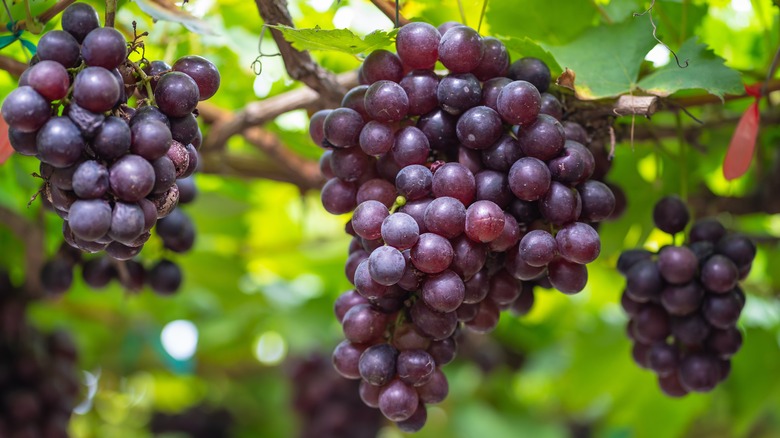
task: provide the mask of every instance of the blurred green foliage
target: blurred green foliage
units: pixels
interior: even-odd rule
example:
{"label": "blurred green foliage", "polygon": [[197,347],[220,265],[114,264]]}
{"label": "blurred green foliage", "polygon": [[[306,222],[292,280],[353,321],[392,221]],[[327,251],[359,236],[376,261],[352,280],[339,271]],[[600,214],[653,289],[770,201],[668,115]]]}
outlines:
{"label": "blurred green foliage", "polygon": [[[342,336],[331,310],[334,299],[350,286],[342,274],[349,240],[342,228],[348,217],[331,217],[321,209],[317,192],[301,194],[295,186],[198,174],[199,198],[185,209],[198,228],[197,246],[190,254],[175,257],[187,278],[179,295],[162,299],[149,291],[129,296],[115,284],[101,292],[88,289],[78,275],[73,288],[63,297],[34,304],[31,317],[42,327],[65,327],[73,333],[81,352],[80,364],[96,391],[71,422],[73,437],[149,437],[148,420],[154,411],[177,412],[201,403],[226,407],[234,416],[236,437],[294,437],[299,421],[290,404],[289,358],[319,352],[327,356]],[[675,137],[618,144],[609,180],[625,190],[629,207],[619,220],[601,225],[602,255],[590,268],[590,280],[584,293],[571,297],[552,291],[539,291],[532,313],[519,319],[505,313],[496,332],[444,369],[451,381],[451,395],[442,405],[429,409],[429,423],[418,437],[561,437],[583,432],[600,437],[750,436],[780,437],[780,303],[777,298],[780,281],[780,216],[761,214],[737,217],[724,210],[717,216],[729,226],[764,239],[745,287],[749,297],[740,325],[745,337],[744,349],[734,358],[731,377],[712,393],[675,400],[662,395],[652,374],[639,369],[632,361],[619,300],[623,281],[613,267],[621,249],[639,246],[657,248],[671,239],[653,228],[650,211],[655,201],[669,192],[692,197],[704,187],[719,195],[740,196],[760,185],[768,163],[777,159],[778,126],[763,126],[756,162],[749,175],[730,184],[722,178],[721,165],[734,124],[720,124],[702,129],[697,149]],[[140,31],[148,31],[146,57],[171,62],[185,54],[199,54],[212,60],[223,74],[222,87],[211,102],[232,112],[251,102],[302,86],[289,78],[280,57],[262,57],[262,74],[255,76],[252,69],[263,28],[254,2],[239,0],[189,0],[186,8],[209,23],[218,35],[196,35],[176,23],[150,20],[133,2],[121,1],[116,25],[130,36],[134,19]],[[778,11],[769,0],[658,0],[654,11],[659,37],[675,50],[695,35],[753,84],[765,75],[778,44]],[[557,0],[544,2],[491,0],[480,31],[552,45],[568,44],[588,29],[620,21],[646,9],[648,2],[635,0]],[[347,27],[360,35],[392,28],[392,23],[366,0],[289,0],[289,6],[297,27],[329,29]],[[16,155],[0,167],[0,204],[32,219],[39,217],[40,202],[25,206],[37,189],[36,160]],[[316,158],[321,151],[308,140],[306,115],[299,110],[276,119],[268,128],[304,157]],[[197,351],[192,359],[175,360],[160,342],[162,327],[174,320],[190,320],[197,329]],[[456,0],[409,0],[402,3],[405,17],[437,23],[461,19]],[[24,241],[0,224],[0,260],[19,282],[24,275]],[[690,129],[695,121],[661,112],[651,120],[621,118],[618,123],[646,128]],[[692,109],[693,114],[709,122],[739,116],[749,102],[739,100]],[[360,56],[316,51],[313,56],[325,67],[338,72],[357,68]],[[59,217],[46,213],[46,254],[52,254],[61,242]],[[482,0],[461,0],[468,25],[480,22]],[[16,87],[16,79],[0,73],[0,97]],[[148,264],[168,253],[152,245],[142,254]],[[25,61],[26,53],[14,43],[1,53]],[[227,149],[251,151],[241,138],[233,138]],[[263,38],[262,53],[277,53],[272,38]],[[386,438],[402,435],[390,425],[379,434]],[[46,25],[46,30],[59,27],[56,19]],[[89,1],[101,10],[101,2]]]}

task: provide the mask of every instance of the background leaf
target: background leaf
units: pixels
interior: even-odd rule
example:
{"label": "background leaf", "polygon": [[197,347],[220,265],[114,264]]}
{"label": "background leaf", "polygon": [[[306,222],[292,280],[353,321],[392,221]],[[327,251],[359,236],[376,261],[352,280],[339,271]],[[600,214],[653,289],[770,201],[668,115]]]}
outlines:
{"label": "background leaf", "polygon": [[740,94],[744,91],[740,74],[735,70],[726,66],[723,59],[718,56],[704,44],[698,43],[695,36],[686,41],[677,53],[681,65],[685,65],[686,59],[689,65],[685,68],[680,68],[673,59],[668,64],[639,81],[639,87],[652,94],[663,96],[667,96],[679,90],[692,89],[703,89],[714,95],[721,97],[725,94]]}
{"label": "background leaf", "polygon": [[522,57],[534,57],[540,59],[546,63],[550,69],[553,75],[558,75],[563,69],[559,66],[554,57],[549,51],[544,48],[537,42],[527,37],[520,38],[505,36],[495,36],[503,42],[512,55],[512,60],[516,60]]}
{"label": "background leaf", "polygon": [[362,38],[347,29],[337,29],[327,30],[316,27],[312,29],[299,29],[281,25],[267,25],[281,32],[286,40],[292,43],[297,50],[322,51],[337,51],[355,55],[365,53],[384,48],[392,43],[397,30],[387,32],[378,30],[371,33]]}
{"label": "background leaf", "polygon": [[571,69],[576,73],[575,90],[577,96],[583,99],[596,99],[616,96],[627,93],[635,89],[642,60],[655,43],[652,37],[652,29],[647,19],[639,17],[630,19],[618,24],[592,28],[570,43],[565,45],[542,44],[543,48],[550,52],[561,67]]}

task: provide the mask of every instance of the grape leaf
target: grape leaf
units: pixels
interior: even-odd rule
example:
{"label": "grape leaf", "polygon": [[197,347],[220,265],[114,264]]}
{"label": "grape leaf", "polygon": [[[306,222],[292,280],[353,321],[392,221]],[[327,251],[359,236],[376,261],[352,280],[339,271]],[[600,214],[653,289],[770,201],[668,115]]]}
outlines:
{"label": "grape leaf", "polygon": [[584,30],[591,26],[598,13],[598,9],[590,1],[574,0],[546,0],[542,6],[536,0],[515,0],[513,1],[495,1],[489,3],[485,19],[490,28],[491,33],[519,37],[526,36],[534,40],[557,44],[562,44],[570,41]]}
{"label": "grape leaf", "polygon": [[725,93],[740,94],[744,91],[739,72],[724,65],[724,60],[716,55],[704,44],[698,43],[696,37],[692,37],[685,42],[677,53],[680,63],[684,65],[687,59],[689,67],[681,68],[673,61],[639,81],[639,87],[651,94],[662,96],[667,96],[677,91],[687,89],[703,89],[721,98]]}
{"label": "grape leaf", "polygon": [[354,55],[384,48],[393,42],[397,29],[387,32],[378,30],[371,33],[362,38],[347,29],[341,29],[325,30],[318,27],[307,29],[298,29],[280,25],[266,25],[269,27],[280,31],[286,40],[292,43],[293,47],[302,51],[307,50],[338,51]]}
{"label": "grape leaf", "polygon": [[155,20],[169,21],[179,23],[191,31],[197,33],[207,35],[216,35],[209,23],[191,15],[190,13],[180,7],[176,6],[171,0],[135,0],[140,9]]}
{"label": "grape leaf", "polygon": [[636,88],[640,66],[645,56],[656,43],[652,36],[652,29],[648,20],[640,17],[629,19],[621,23],[596,27],[588,30],[572,42],[565,45],[557,45],[541,44],[555,59],[560,66],[572,70],[576,75],[574,86],[575,93],[580,99],[589,100],[611,97],[631,92]]}
{"label": "grape leaf", "polygon": [[8,135],[8,126],[4,119],[0,116],[0,166],[13,154],[14,150],[10,144],[10,141]]}
{"label": "grape leaf", "polygon": [[553,75],[559,74],[562,70],[551,53],[546,50],[535,41],[527,37],[521,38],[497,35],[496,37],[503,42],[511,54],[514,61],[520,57],[534,57],[540,59],[546,63],[550,69]]}

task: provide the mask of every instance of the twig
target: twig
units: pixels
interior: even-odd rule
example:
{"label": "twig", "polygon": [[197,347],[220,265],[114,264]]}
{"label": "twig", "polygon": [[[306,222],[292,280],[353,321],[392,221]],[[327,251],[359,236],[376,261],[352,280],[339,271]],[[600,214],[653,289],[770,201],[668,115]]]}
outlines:
{"label": "twig", "polygon": [[773,77],[778,66],[778,61],[780,61],[780,45],[775,53],[774,57],[763,84],[762,85],[760,93],[761,97],[766,96],[768,90],[768,86],[772,77]]}
{"label": "twig", "polygon": [[660,44],[670,51],[674,58],[679,68],[684,68],[688,67],[689,63],[689,59],[686,59],[684,65],[681,64],[677,55],[671,48],[658,38],[656,33],[657,31],[657,27],[653,19],[652,15],[652,11],[655,5],[655,0],[652,0],[650,5],[648,9],[641,13],[633,13],[633,17],[638,17],[647,14],[650,22],[653,28],[652,34],[654,39]]}
{"label": "twig", "polygon": [[480,32],[483,19],[485,15],[488,2],[488,0],[483,0],[483,2],[479,20],[477,30],[478,34]]}
{"label": "twig", "polygon": [[457,0],[457,4],[459,9],[460,17],[461,15],[462,24],[468,26],[465,11],[462,2],[462,0]]}
{"label": "twig", "polygon": [[[251,102],[242,109],[231,114],[206,102],[199,103],[200,114],[206,122],[214,124],[203,142],[203,150],[211,150],[222,149],[231,136],[239,134],[247,128],[264,124],[272,120],[279,115],[292,110],[303,108],[310,110],[314,110],[337,105],[341,99],[340,95],[335,102],[322,100],[316,92],[308,88],[298,88],[261,101]],[[358,85],[356,72],[342,73],[336,77],[337,82],[345,89]]]}
{"label": "twig", "polygon": [[[322,67],[314,61],[308,52],[301,52],[294,48],[291,43],[285,40],[280,31],[272,30],[271,32],[282,55],[288,73],[292,78],[302,82],[319,93],[328,102],[338,102],[346,91],[342,85],[338,83],[334,74]],[[261,17],[266,24],[279,24],[294,27],[287,6],[286,0],[255,0]]]}
{"label": "twig", "polygon": [[27,65],[13,58],[4,55],[0,55],[0,70],[6,71],[15,78],[18,78],[24,71],[27,67]]}
{"label": "twig", "polygon": [[[394,4],[393,0],[388,1],[386,0],[371,0],[371,4],[372,3],[385,15],[398,26],[407,25],[410,21],[401,15],[400,12],[397,13],[396,5]],[[397,14],[397,21],[396,18],[396,12]]]}
{"label": "twig", "polygon": [[117,8],[117,0],[106,0],[105,23],[105,27],[113,27],[114,25]]}
{"label": "twig", "polygon": [[[45,24],[60,13],[66,8],[77,0],[58,0],[55,4],[43,13],[37,17],[37,21],[41,24]],[[27,20],[20,20],[14,25],[14,30],[26,30],[28,26]]]}
{"label": "twig", "polygon": [[291,172],[283,168],[273,161],[247,154],[238,154],[230,152],[222,152],[218,154],[203,154],[203,172],[207,173],[251,179],[265,179],[289,183],[295,185],[302,191],[319,188],[323,182],[319,176],[317,180],[308,176],[319,173],[317,163],[307,161],[300,171]]}

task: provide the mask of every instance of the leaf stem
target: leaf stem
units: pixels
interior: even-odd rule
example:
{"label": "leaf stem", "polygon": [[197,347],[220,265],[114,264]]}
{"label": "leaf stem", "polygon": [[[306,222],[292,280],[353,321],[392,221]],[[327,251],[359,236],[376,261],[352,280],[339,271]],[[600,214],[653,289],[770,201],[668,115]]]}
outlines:
{"label": "leaf stem", "polygon": [[147,98],[152,105],[155,105],[154,94],[151,85],[151,78],[141,69],[137,63],[130,61],[128,61],[140,78],[140,80],[145,86],[147,93]]}
{"label": "leaf stem", "polygon": [[487,6],[489,0],[483,0],[483,2],[479,20],[477,30],[478,34],[480,32],[483,19],[485,15]]}
{"label": "leaf stem", "polygon": [[458,8],[459,8],[459,12],[461,16],[462,24],[468,26],[464,8],[462,2],[462,0],[457,0]]}

